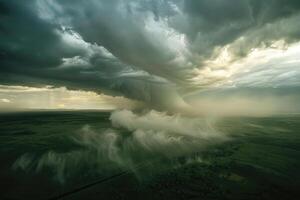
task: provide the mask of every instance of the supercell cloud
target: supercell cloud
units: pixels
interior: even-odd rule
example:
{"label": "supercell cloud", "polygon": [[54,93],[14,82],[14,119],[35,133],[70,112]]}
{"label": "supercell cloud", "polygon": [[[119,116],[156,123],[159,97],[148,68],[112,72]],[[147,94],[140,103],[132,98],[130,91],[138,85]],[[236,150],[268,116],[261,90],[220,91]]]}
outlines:
{"label": "supercell cloud", "polygon": [[211,88],[238,87],[252,87],[257,88],[266,87],[299,87],[300,83],[299,57],[300,49],[300,2],[296,0],[241,0],[237,1],[223,0],[127,0],[89,0],[85,1],[75,0],[31,0],[27,1],[11,0],[0,0],[0,85],[20,85],[38,87],[50,85],[126,97],[145,102],[148,106],[160,109],[186,108],[185,97],[191,93],[197,93]]}

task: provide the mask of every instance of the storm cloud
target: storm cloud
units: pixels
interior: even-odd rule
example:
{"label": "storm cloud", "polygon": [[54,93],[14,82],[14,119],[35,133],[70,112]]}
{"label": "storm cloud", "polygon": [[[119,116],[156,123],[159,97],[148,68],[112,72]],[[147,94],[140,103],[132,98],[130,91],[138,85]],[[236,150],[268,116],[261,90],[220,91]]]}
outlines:
{"label": "storm cloud", "polygon": [[[186,0],[114,0],[110,1],[92,0],[85,1],[75,0],[32,0],[26,1],[10,0],[0,0],[0,84],[11,85],[42,86],[46,85],[63,86],[74,89],[91,91],[113,95],[119,95],[145,102],[150,106],[161,109],[176,107],[180,109],[186,107],[183,97],[187,93],[218,86],[239,85],[260,87],[264,85],[280,87],[280,74],[286,74],[284,86],[299,86],[299,60],[295,51],[280,57],[275,61],[255,63],[248,61],[254,51],[265,52],[266,49],[276,49],[288,51],[292,45],[298,45],[300,37],[300,2],[296,0],[242,0],[238,1],[222,0],[202,0],[198,1]],[[268,76],[267,82],[260,83],[261,79]],[[289,63],[289,67],[285,67],[286,61],[294,60]],[[225,60],[218,61],[226,53]]]}

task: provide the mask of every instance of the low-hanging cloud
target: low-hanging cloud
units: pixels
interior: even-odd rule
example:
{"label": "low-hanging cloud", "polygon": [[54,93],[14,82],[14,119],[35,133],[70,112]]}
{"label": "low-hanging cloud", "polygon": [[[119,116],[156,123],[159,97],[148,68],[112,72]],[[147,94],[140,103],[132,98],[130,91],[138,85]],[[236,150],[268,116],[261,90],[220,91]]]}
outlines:
{"label": "low-hanging cloud", "polygon": [[175,167],[180,163],[176,160],[183,155],[191,155],[185,158],[187,162],[201,162],[199,155],[194,156],[211,145],[229,140],[229,136],[216,130],[215,121],[201,118],[191,118],[180,116],[171,116],[155,111],[141,114],[137,114],[127,110],[112,112],[111,117],[112,128],[99,130],[87,125],[77,132],[68,134],[68,141],[80,147],[66,152],[61,152],[51,149],[41,154],[36,154],[28,152],[19,157],[14,163],[12,167],[16,170],[21,170],[29,172],[40,173],[45,170],[49,170],[54,174],[54,179],[62,184],[78,175],[78,170],[85,169],[87,174],[94,173],[100,177],[115,173],[121,170],[127,170],[134,173],[141,178],[146,177],[148,172],[153,173],[152,164],[161,165],[161,170],[165,167]]}
{"label": "low-hanging cloud", "polygon": [[166,115],[168,114],[158,112],[153,110],[147,113],[139,115],[132,112],[128,110],[123,110],[117,111],[112,112],[110,119],[114,127],[119,127],[128,129],[130,131],[134,131],[138,130],[159,132],[163,132],[181,135],[185,135],[194,137],[207,138],[212,138],[220,135],[219,133],[210,126],[207,119],[195,118],[184,117],[179,115]]}

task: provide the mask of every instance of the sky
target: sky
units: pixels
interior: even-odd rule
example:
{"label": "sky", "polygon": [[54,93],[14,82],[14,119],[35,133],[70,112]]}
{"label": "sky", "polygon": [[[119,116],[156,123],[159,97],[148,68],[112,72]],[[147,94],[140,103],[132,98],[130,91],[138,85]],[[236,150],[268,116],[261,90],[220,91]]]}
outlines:
{"label": "sky", "polygon": [[192,113],[253,114],[270,114],[274,112],[300,112],[299,100],[300,96],[300,1],[296,0],[173,0],[61,0],[0,0],[0,110],[26,108],[37,109],[97,109],[138,108],[142,107],[170,112]]}

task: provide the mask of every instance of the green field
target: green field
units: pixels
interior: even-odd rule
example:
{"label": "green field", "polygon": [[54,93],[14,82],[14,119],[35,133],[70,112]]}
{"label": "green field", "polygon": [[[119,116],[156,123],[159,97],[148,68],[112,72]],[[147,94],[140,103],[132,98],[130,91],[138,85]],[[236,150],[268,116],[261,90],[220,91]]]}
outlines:
{"label": "green field", "polygon": [[43,112],[6,113],[0,115],[0,199],[172,199],[283,199],[300,199],[300,115],[291,115],[253,118],[247,117],[240,118],[236,117],[215,119],[214,128],[226,136],[225,140],[216,142],[209,140],[205,142],[205,147],[201,146],[203,142],[188,136],[180,137],[182,145],[176,146],[176,142],[169,144],[151,144],[154,148],[147,148],[133,138],[130,131],[120,128],[112,127],[109,112],[86,111],[64,111],[58,112]]}

